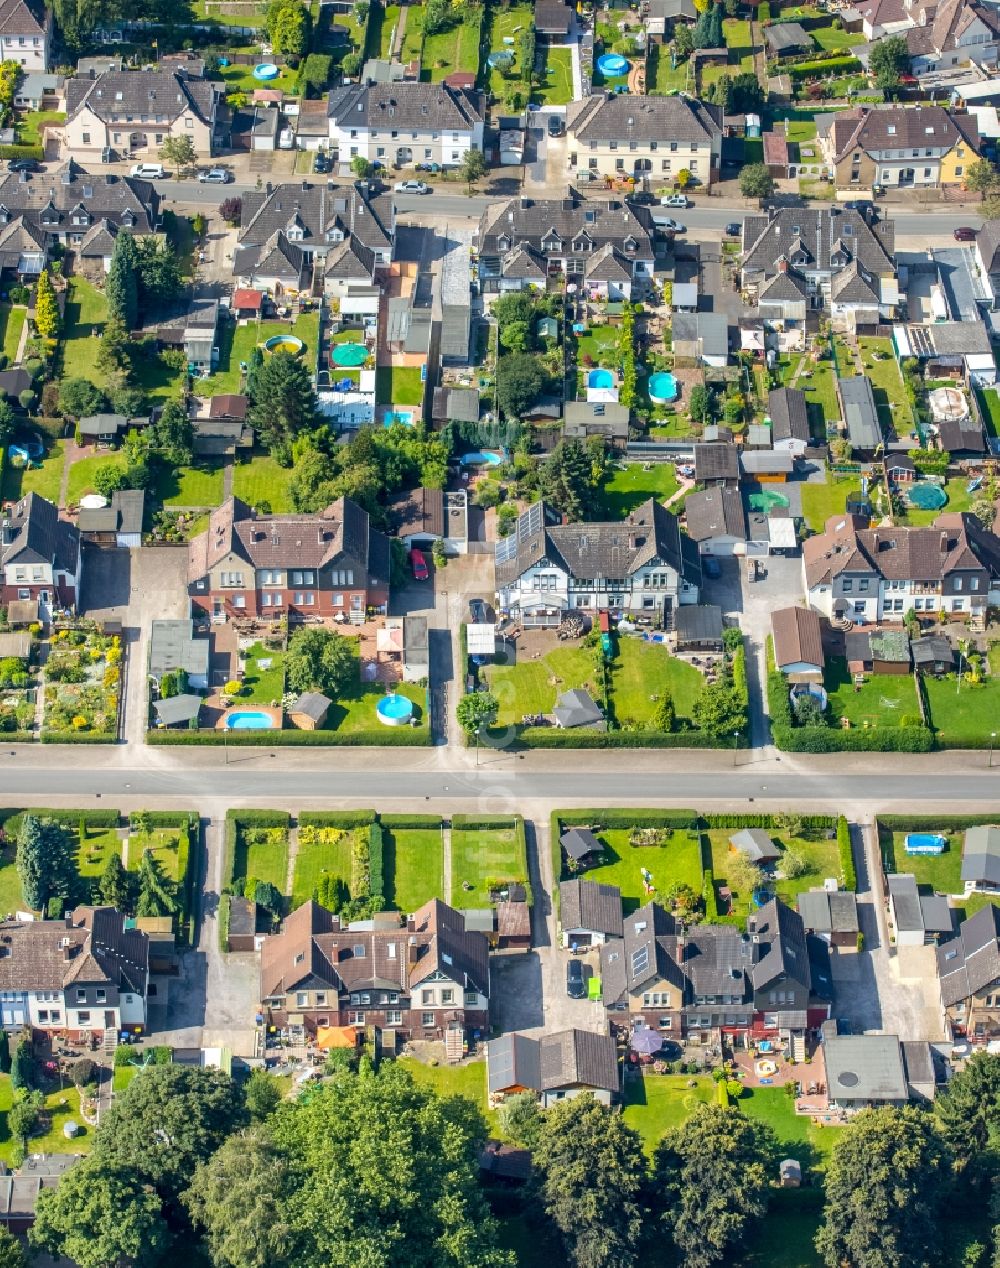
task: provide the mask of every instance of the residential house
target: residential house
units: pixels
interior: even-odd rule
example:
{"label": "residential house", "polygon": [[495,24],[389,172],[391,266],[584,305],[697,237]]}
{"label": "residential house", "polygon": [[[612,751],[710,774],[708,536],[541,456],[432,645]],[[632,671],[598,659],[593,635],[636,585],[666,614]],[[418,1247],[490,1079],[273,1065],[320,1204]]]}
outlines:
{"label": "residential house", "polygon": [[96,1034],[126,1032],[141,1033],[145,1030],[148,981],[149,939],[114,908],[81,906],[57,921],[21,921],[8,919],[0,923],[0,942],[5,948],[0,960],[0,1013],[4,1029],[18,1031],[27,1026],[46,1031],[67,1032],[78,1042]]}
{"label": "residential house", "polygon": [[571,689],[558,696],[552,712],[552,720],[555,726],[562,729],[585,728],[596,730],[606,730],[606,720],[603,710],[594,700],[588,691],[581,689]]}
{"label": "residential house", "polygon": [[66,86],[66,120],[61,132],[63,153],[83,160],[100,161],[104,152],[111,150],[122,160],[155,156],[167,138],[189,138],[198,157],[211,157],[224,142],[227,117],[223,84],[189,76],[185,71],[146,70],[112,71],[103,74],[70,79]]}
{"label": "residential house", "polygon": [[856,896],[852,891],[834,890],[824,888],[800,892],[797,898],[797,908],[807,934],[815,935],[834,947],[856,949],[858,945],[859,921]]}
{"label": "residential house", "polygon": [[662,36],[672,34],[678,25],[689,25],[697,22],[698,12],[692,0],[646,0],[645,8],[648,12],[646,23],[647,32],[651,35],[656,34]]}
{"label": "residential house", "polygon": [[562,0],[535,0],[534,9],[534,25],[536,34],[542,41],[561,44],[567,43],[573,26],[573,9]]}
{"label": "residential house", "polygon": [[560,835],[560,845],[571,867],[579,870],[599,864],[604,858],[604,846],[591,829],[586,827],[572,827]]}
{"label": "residential house", "polygon": [[797,461],[796,457],[789,449],[767,449],[751,450],[744,446],[739,453],[740,470],[743,477],[754,483],[784,483],[793,475]]}
{"label": "residential house", "polygon": [[828,311],[835,327],[851,331],[893,318],[899,299],[894,256],[894,232],[891,220],[870,223],[860,212],[837,207],[819,209],[782,207],[748,217],[743,221],[741,286],[760,302],[762,316],[771,322],[801,323],[810,309]]}
{"label": "residential house", "polygon": [[362,623],[369,612],[386,613],[389,590],[389,539],[371,527],[367,512],[346,497],[315,514],[261,516],[238,498],[231,498],[213,512],[207,529],[192,540],[189,549],[188,587],[194,609],[218,623],[233,617],[317,617]]}
{"label": "residential house", "polygon": [[0,5],[0,61],[13,61],[25,72],[44,72],[48,69],[53,29],[53,10],[40,4],[30,4],[23,0],[4,0]]}
{"label": "residential house", "polygon": [[909,1091],[901,1044],[896,1035],[832,1035],[824,1041],[823,1050],[826,1070],[827,1094],[831,1107],[849,1112],[886,1105],[903,1106],[909,1101]]}
{"label": "residential house", "polygon": [[59,110],[62,103],[63,87],[65,81],[63,75],[38,71],[32,71],[21,76],[15,89],[14,104],[15,108],[31,111],[40,111],[46,109]]}
{"label": "residential house", "polygon": [[894,327],[893,340],[900,359],[914,358],[920,361],[929,377],[963,377],[971,386],[986,387],[997,383],[997,369],[993,359],[991,335],[983,321],[967,312],[962,314],[964,320],[940,321],[925,325],[899,325]]}
{"label": "residential house", "polygon": [[241,217],[232,271],[244,288],[275,293],[321,287],[328,300],[336,300],[341,320],[368,318],[378,313],[377,273],[391,264],[395,229],[395,210],[391,195],[382,186],[358,181],[350,187],[316,184],[304,180],[247,192],[242,196]]}
{"label": "residential house", "polygon": [[942,1003],[949,1032],[956,1039],[965,1039],[972,1044],[984,1044],[1000,1037],[1000,909],[990,902],[959,925],[958,937],[937,948],[937,960]]}
{"label": "residential house", "polygon": [[[977,159],[980,147],[976,117],[939,106],[909,106],[891,104],[859,107],[835,112],[828,120],[818,116],[818,146],[838,189],[870,190],[874,185],[889,188],[934,188],[962,184],[971,163]],[[945,0],[945,6],[956,1]]]}
{"label": "residential house", "polygon": [[750,976],[752,986],[755,1036],[776,1034],[797,1059],[805,1054],[804,1038],[806,1030],[819,1028],[830,1013],[832,982],[826,945],[821,939],[808,939],[800,914],[777,899],[772,899],[749,915],[747,929],[753,947],[754,961]]}
{"label": "residential house", "polygon": [[824,532],[803,543],[803,562],[807,602],[828,617],[848,615],[865,623],[901,622],[908,611],[926,614],[945,612],[976,621],[982,618],[1000,577],[1000,541],[968,513],[939,516],[932,527],[862,527],[863,521],[848,515],[830,517]]}
{"label": "residential house", "polygon": [[210,639],[195,636],[193,619],[155,620],[151,623],[148,669],[148,674],[158,686],[164,674],[182,671],[187,675],[188,686],[197,690],[207,690],[209,683]]}
{"label": "residential house", "polygon": [[995,65],[1000,54],[1000,19],[993,6],[970,0],[941,0],[933,10],[921,10],[921,18],[927,13],[927,21],[919,21],[905,31],[911,73],[916,77],[964,65]]}
{"label": "residential house", "polygon": [[74,525],[59,518],[58,507],[32,491],[5,511],[0,522],[0,565],[3,571],[2,601],[4,606],[19,600],[38,602],[38,618],[47,623],[57,608],[75,610],[79,601],[82,568],[82,555],[79,529]]}
{"label": "residential house", "polygon": [[731,852],[738,853],[755,865],[767,867],[777,862],[781,856],[781,852],[768,832],[759,828],[747,828],[737,832],[729,837],[729,847]]}
{"label": "residential house", "polygon": [[774,449],[786,449],[801,458],[810,443],[811,435],[808,416],[808,404],[804,392],[794,388],[782,387],[770,391],[768,395],[768,413],[771,420],[772,441]]}
{"label": "residential house", "polygon": [[191,422],[194,434],[194,451],[196,456],[235,457],[238,452],[246,453],[253,447],[254,431],[248,420],[249,398],[244,395],[222,394],[208,398],[193,397],[190,402]]}
{"label": "residential house", "polygon": [[[157,728],[174,727],[189,727],[193,723],[197,726],[201,710],[204,702],[202,697],[189,692],[185,692],[178,695],[154,701],[153,706],[154,721]],[[230,945],[229,950],[239,949]]]}
{"label": "residential house", "polygon": [[548,274],[561,274],[583,286],[587,296],[622,301],[644,291],[654,272],[656,233],[649,208],[620,197],[585,198],[570,185],[563,198],[537,200],[526,196],[490,203],[480,219],[478,234],[479,272],[483,292],[504,292],[545,286]]}
{"label": "residential house", "polygon": [[346,170],[355,156],[382,163],[386,168],[435,163],[445,169],[459,166],[470,149],[483,151],[484,105],[483,95],[473,90],[456,89],[442,83],[405,82],[389,84],[346,84],[331,91],[328,100],[329,147],[339,152],[340,165]]}
{"label": "residential house", "polygon": [[990,824],[974,826],[966,830],[963,844],[961,877],[966,895],[976,892],[992,893],[1000,891],[1000,826]]}
{"label": "residential house", "polygon": [[727,366],[729,358],[729,327],[727,315],[721,312],[675,313],[672,322],[672,345],[675,357],[719,368]]}
{"label": "residential house", "polygon": [[740,472],[738,447],[731,443],[719,442],[697,443],[693,446],[694,456],[695,479],[697,483],[708,488],[719,487],[738,488]]}
{"label": "residential house", "polygon": [[266,939],[261,950],[260,1001],[271,1025],[313,1037],[320,1026],[374,1027],[395,1032],[402,1039],[442,1040],[448,1032],[487,1031],[489,1023],[490,972],[488,943],[485,934],[467,931],[461,914],[435,898],[405,918],[392,913],[347,926],[316,902],[308,901],[286,918],[280,933]]}
{"label": "residential house", "polygon": [[885,437],[875,401],[870,380],[864,376],[857,375],[848,377],[837,377],[836,389],[848,439],[854,456],[863,460],[870,460],[885,444]]}
{"label": "residential house", "polygon": [[950,938],[953,932],[953,919],[947,898],[940,894],[920,894],[915,877],[911,874],[889,874],[886,878],[888,890],[888,905],[890,928],[897,946],[921,946],[935,943]]}
{"label": "residential house", "polygon": [[621,895],[618,887],[579,879],[560,882],[559,890],[560,897],[559,918],[563,947],[579,947],[600,946],[611,938],[622,938],[622,910]]}
{"label": "residential house", "polygon": [[676,517],[653,498],[639,505],[626,520],[607,523],[553,524],[545,503],[537,502],[518,518],[510,535],[496,544],[496,578],[499,607],[526,626],[557,626],[569,611],[640,615],[667,623],[676,605],[697,602],[702,575],[697,545],[681,531]]}
{"label": "residential house", "polygon": [[799,22],[779,22],[764,27],[764,36],[771,58],[778,59],[786,56],[810,52],[815,48],[812,38]]}
{"label": "residential house", "polygon": [[825,657],[822,644],[822,633],[819,615],[811,609],[796,606],[777,610],[772,613],[772,632],[775,667],[794,683],[822,683],[825,664]]}
{"label": "residential house", "polygon": [[1000,297],[1000,220],[987,220],[979,230],[972,248],[979,276],[987,282],[995,305]]}
{"label": "residential house", "polygon": [[141,490],[116,490],[112,495],[108,506],[100,509],[81,508],[77,520],[77,527],[83,540],[99,545],[112,546],[124,549],[133,549],[141,546],[146,494]]}
{"label": "residential house", "polygon": [[432,403],[431,417],[434,424],[443,424],[449,421],[478,423],[480,416],[480,395],[478,389],[443,386],[434,389]]}
{"label": "residential house", "polygon": [[0,1173],[0,1221],[11,1234],[25,1234],[35,1222],[37,1201],[40,1193],[57,1189],[63,1175],[78,1163],[84,1155],[77,1153],[33,1153],[28,1155],[17,1171]]}
{"label": "residential house", "polygon": [[602,945],[600,955],[603,1002],[611,1013],[626,1012],[631,1025],[647,1025],[680,1042],[684,1032],[683,1015],[687,984],[681,965],[683,944],[674,917],[660,904],[651,901],[623,920],[623,940],[611,940]]}
{"label": "residential house", "polygon": [[536,1094],[543,1110],[562,1100],[588,1093],[605,1105],[610,1105],[620,1091],[620,1073],[615,1040],[609,1035],[574,1028],[544,1035],[536,1039],[517,1033],[506,1034],[486,1044],[488,1091],[491,1100],[501,1100],[506,1096],[530,1092]]}
{"label": "residential house", "polygon": [[845,654],[849,672],[856,678],[872,674],[909,674],[911,662],[910,640],[905,628],[875,627],[872,628],[852,629],[845,634]]}
{"label": "residential house", "polygon": [[[707,488],[690,493],[685,501],[684,510],[685,530],[689,538],[696,542],[703,555],[733,555],[744,548],[747,537],[747,522],[742,496],[738,488],[724,485],[713,485]],[[712,450],[716,446],[698,447]],[[705,462],[703,457],[702,469],[705,474]],[[717,446],[727,450],[730,446]]]}
{"label": "residential house", "polygon": [[674,615],[674,649],[678,652],[695,652],[721,654],[724,646],[724,624],[722,608],[718,605],[697,604],[678,607]]}
{"label": "residential house", "polygon": [[627,449],[630,424],[630,409],[626,406],[611,402],[587,401],[567,401],[564,410],[563,437],[584,440],[594,436],[602,437],[608,450],[621,454]]}
{"label": "residential house", "polygon": [[142,333],[153,335],[161,348],[172,348],[182,351],[192,374],[196,376],[209,376],[217,365],[221,340],[218,332],[221,311],[218,299],[206,296],[196,297],[186,296],[177,306],[145,322]]}
{"label": "residential house", "polygon": [[567,129],[570,165],[600,177],[641,176],[649,174],[650,179],[668,183],[686,169],[695,183],[708,186],[718,179],[722,147],[722,109],[692,98],[679,96],[638,96],[597,92],[567,107]]}

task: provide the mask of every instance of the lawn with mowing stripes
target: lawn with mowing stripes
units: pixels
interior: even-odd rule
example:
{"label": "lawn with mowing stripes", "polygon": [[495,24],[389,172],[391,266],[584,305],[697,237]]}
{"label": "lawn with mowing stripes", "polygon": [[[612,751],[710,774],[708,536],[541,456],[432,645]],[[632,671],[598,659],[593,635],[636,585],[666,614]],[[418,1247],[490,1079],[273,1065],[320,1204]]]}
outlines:
{"label": "lawn with mowing stripes", "polygon": [[532,95],[532,99],[544,105],[565,105],[573,101],[572,51],[569,47],[557,46],[547,48],[545,67],[540,78],[541,82]]}
{"label": "lawn with mowing stripes", "polygon": [[[315,895],[323,875],[334,875],[350,888],[352,846],[357,832],[368,834],[368,827],[344,832],[334,841],[317,840],[305,846],[300,840],[295,858],[291,902],[292,911]],[[337,830],[319,829],[317,835],[331,835]],[[284,877],[279,888],[284,889]]]}
{"label": "lawn with mowing stripes", "polygon": [[411,912],[432,898],[448,899],[443,892],[443,841],[441,828],[399,829],[383,829],[384,853],[385,898],[387,905],[403,912]]}
{"label": "lawn with mowing stripes", "polygon": [[285,514],[293,510],[289,488],[292,470],[281,466],[269,455],[257,454],[249,461],[239,461],[235,467],[233,489],[235,495],[253,507],[270,514]]}
{"label": "lawn with mowing stripes", "polygon": [[424,36],[421,78],[436,83],[454,72],[478,73],[480,45],[480,22],[469,20],[445,32]]}
{"label": "lawn with mowing stripes", "polygon": [[[271,883],[284,894],[287,880],[288,850],[288,834],[285,829],[277,828],[261,829],[249,826],[245,827],[240,826],[237,830],[237,838],[234,857],[234,876],[241,880],[253,876],[260,881]],[[247,840],[259,834],[267,834],[265,841]]]}
{"label": "lawn with mowing stripes", "polygon": [[22,305],[12,306],[4,302],[0,307],[0,329],[2,329],[2,349],[9,363],[13,362],[17,354],[22,330],[26,319],[27,309]]}
{"label": "lawn with mowing stripes", "polygon": [[[516,879],[527,880],[518,847],[516,829],[510,828],[469,829],[452,828],[452,889],[451,904],[458,908],[488,907],[490,903],[489,887],[486,882],[491,879]],[[468,882],[473,888],[465,890],[463,882]]]}

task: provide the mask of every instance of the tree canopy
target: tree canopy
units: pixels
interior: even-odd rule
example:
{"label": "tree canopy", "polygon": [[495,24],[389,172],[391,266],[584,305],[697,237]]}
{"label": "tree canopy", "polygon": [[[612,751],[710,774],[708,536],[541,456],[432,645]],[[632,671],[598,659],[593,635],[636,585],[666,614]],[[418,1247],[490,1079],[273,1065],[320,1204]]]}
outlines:
{"label": "tree canopy", "polygon": [[253,375],[251,393],[253,402],[249,417],[262,444],[280,462],[290,465],[292,441],[298,436],[315,430],[318,424],[317,402],[307,367],[302,360],[278,350],[262,363]]}
{"label": "tree canopy", "polygon": [[976,1188],[981,1187],[1000,1172],[1000,1056],[980,1051],[973,1054],[962,1070],[954,1075],[935,1102],[935,1111],[955,1161],[957,1172]]}
{"label": "tree canopy", "polygon": [[138,255],[135,238],[129,232],[121,231],[116,237],[105,289],[109,315],[121,321],[129,332],[134,330],[138,322],[139,289],[138,276]]}
{"label": "tree canopy", "polygon": [[774,185],[774,180],[765,164],[761,163],[753,163],[743,167],[739,176],[740,193],[747,198],[767,198],[773,193]]}
{"label": "tree canopy", "polygon": [[297,629],[290,639],[286,661],[286,681],[291,689],[298,692],[318,691],[335,700],[344,690],[352,675],[359,672],[352,640],[330,630],[314,626]]}
{"label": "tree canopy", "polygon": [[16,863],[24,900],[31,909],[40,910],[46,907],[50,898],[69,899],[75,878],[70,837],[68,831],[53,819],[39,819],[32,815],[24,815],[17,839]]}
{"label": "tree canopy", "polygon": [[580,440],[573,438],[559,442],[548,459],[542,465],[540,474],[543,496],[573,523],[596,518],[600,508],[599,486],[603,473],[603,462],[597,469],[588,450]]}
{"label": "tree canopy", "polygon": [[461,696],[456,707],[456,714],[459,724],[467,734],[472,734],[483,727],[490,727],[495,723],[499,712],[499,703],[495,695],[487,690],[467,693]]}
{"label": "tree canopy", "polygon": [[517,353],[500,360],[497,375],[497,393],[500,406],[504,413],[511,418],[520,418],[548,388],[549,377],[544,365],[537,356],[529,353]]}
{"label": "tree canopy", "polygon": [[871,45],[869,53],[869,71],[874,76],[875,86],[891,97],[899,88],[901,76],[909,70],[909,57],[906,38],[899,34],[882,38]]}

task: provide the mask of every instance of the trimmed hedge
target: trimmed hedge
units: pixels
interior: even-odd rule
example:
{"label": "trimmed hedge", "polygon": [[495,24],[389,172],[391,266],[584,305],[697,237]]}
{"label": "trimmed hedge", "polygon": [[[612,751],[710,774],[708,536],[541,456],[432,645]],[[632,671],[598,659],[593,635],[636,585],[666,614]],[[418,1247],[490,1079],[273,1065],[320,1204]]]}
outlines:
{"label": "trimmed hedge", "polygon": [[704,868],[703,879],[703,898],[705,906],[705,920],[711,922],[718,922],[720,916],[715,887],[713,868]]}
{"label": "trimmed hedge", "polygon": [[218,929],[220,950],[224,953],[228,951],[228,941],[230,918],[231,895],[224,892],[220,897],[218,912]]}
{"label": "trimmed hedge", "polygon": [[[198,816],[195,812],[181,811],[143,811],[142,813],[147,820],[151,828],[179,828],[185,826],[191,828],[198,820]],[[130,826],[132,816],[127,816]]]}
{"label": "trimmed hedge", "polygon": [[384,841],[382,828],[378,822],[372,822],[369,829],[369,865],[370,893],[384,898],[385,889],[384,882]]}
{"label": "trimmed hedge", "polygon": [[942,831],[959,831],[989,822],[990,816],[982,814],[976,815],[964,815],[948,814],[932,816],[906,815],[880,815],[878,817],[878,825],[892,831],[920,831],[932,828]]}
{"label": "trimmed hedge", "polygon": [[696,730],[670,733],[637,731],[596,732],[577,730],[568,731],[555,728],[527,728],[519,734],[517,742],[537,748],[597,749],[604,748],[677,748],[701,749],[725,747],[718,739]]}
{"label": "trimmed hedge", "polygon": [[11,811],[12,819],[7,821],[9,830],[17,831],[13,826],[13,819],[18,820],[18,827],[23,816],[29,814],[39,819],[44,818],[51,819],[62,825],[75,829],[83,819],[88,828],[117,828],[121,826],[122,818],[121,812],[116,809],[55,809],[40,807],[27,807],[16,811]]}
{"label": "trimmed hedge", "polygon": [[[760,813],[747,814],[721,814],[700,816],[700,822],[705,828],[714,829],[778,828],[778,815]],[[814,815],[799,816],[804,830],[821,830],[832,829],[837,825],[834,816]]]}
{"label": "trimmed hedge", "polygon": [[343,811],[306,811],[299,814],[298,819],[298,826],[331,827],[348,830],[373,824],[376,820],[376,812],[371,810]]}
{"label": "trimmed hedge", "polygon": [[840,816],[837,821],[837,842],[843,882],[847,890],[856,891],[857,887],[857,879],[851,843],[850,828],[847,820],[844,816]]}
{"label": "trimmed hedge", "polygon": [[[289,830],[292,816],[286,811],[249,809],[239,810],[227,810],[224,828],[223,855],[223,873],[222,882],[223,890],[234,880],[235,851],[238,829],[249,827],[277,827]],[[220,942],[222,934],[222,916],[220,907]],[[227,910],[227,929],[228,927],[228,908]],[[221,943],[225,950],[225,942]]]}
{"label": "trimmed hedge", "polygon": [[857,73],[863,70],[860,60],[852,56],[843,56],[805,62],[783,67],[793,80],[807,79],[812,77],[827,78]]}
{"label": "trimmed hedge", "polygon": [[[429,728],[387,728],[343,734],[330,731],[302,731],[292,730],[225,732],[210,730],[186,731],[167,728],[146,731],[146,744],[164,746],[220,746],[227,743],[231,747],[251,746],[256,747],[299,746],[328,747],[401,747],[428,746],[432,743]],[[74,736],[76,742],[91,742],[84,737]],[[47,742],[64,742],[61,740],[51,740]]]}
{"label": "trimmed hedge", "polygon": [[118,735],[111,733],[85,732],[61,732],[49,731],[41,733],[40,742],[44,744],[74,744],[81,745],[116,744]]}
{"label": "trimmed hedge", "polygon": [[384,829],[440,829],[444,823],[441,815],[427,814],[402,814],[379,814],[379,820]]}
{"label": "trimmed hedge", "polygon": [[590,809],[553,812],[553,823],[559,827],[557,838],[565,828],[582,824],[596,824],[601,829],[630,829],[637,826],[648,827],[666,827],[698,831],[701,820],[694,810],[678,809],[613,808],[609,809]]}
{"label": "trimmed hedge", "polygon": [[42,145],[24,145],[12,144],[10,145],[0,145],[0,159],[34,159],[40,162],[44,160],[44,151]]}
{"label": "trimmed hedge", "polygon": [[921,726],[886,728],[853,728],[845,730],[815,727],[791,728],[772,725],[772,737],[776,746],[783,751],[810,753],[851,752],[902,752],[919,753],[932,751],[935,746],[934,736],[930,730]]}

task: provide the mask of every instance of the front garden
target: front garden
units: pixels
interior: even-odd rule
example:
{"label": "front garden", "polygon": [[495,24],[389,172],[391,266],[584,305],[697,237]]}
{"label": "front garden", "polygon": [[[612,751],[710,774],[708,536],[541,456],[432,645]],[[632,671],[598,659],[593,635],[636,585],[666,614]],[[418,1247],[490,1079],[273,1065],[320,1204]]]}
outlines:
{"label": "front garden", "polygon": [[524,821],[519,815],[501,817],[456,815],[451,820],[452,891],[449,900],[456,909],[490,907],[510,883],[518,883],[525,886],[530,896]]}
{"label": "front garden", "polygon": [[44,668],[44,708],[42,724],[42,738],[49,741],[73,739],[94,742],[113,742],[117,737],[122,654],[121,639],[116,635],[103,634],[93,625],[56,628],[51,636]]}

